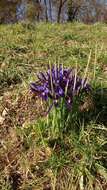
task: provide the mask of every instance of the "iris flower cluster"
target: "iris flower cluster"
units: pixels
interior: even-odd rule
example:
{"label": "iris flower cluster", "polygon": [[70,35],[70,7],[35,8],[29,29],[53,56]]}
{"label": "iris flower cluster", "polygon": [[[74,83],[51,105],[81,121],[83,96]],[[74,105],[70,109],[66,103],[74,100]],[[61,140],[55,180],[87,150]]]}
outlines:
{"label": "iris flower cluster", "polygon": [[44,100],[46,101],[50,99],[52,100],[52,103],[51,108],[53,105],[57,106],[59,105],[62,98],[65,100],[65,105],[66,103],[67,107],[71,109],[72,107],[74,97],[79,95],[80,92],[89,92],[91,89],[90,85],[87,82],[87,78],[83,78],[83,79],[78,76],[76,71],[73,69],[65,68],[61,65],[58,67],[55,65],[51,67],[48,67],[48,70],[45,72],[40,72],[37,76],[38,80],[35,82],[31,83],[30,87],[32,92],[36,95],[40,97]]}

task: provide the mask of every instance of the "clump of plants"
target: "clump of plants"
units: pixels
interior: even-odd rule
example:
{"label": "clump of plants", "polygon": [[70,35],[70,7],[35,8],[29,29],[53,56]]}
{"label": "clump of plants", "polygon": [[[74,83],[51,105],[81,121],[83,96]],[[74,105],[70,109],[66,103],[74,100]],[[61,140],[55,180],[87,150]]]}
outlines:
{"label": "clump of plants", "polygon": [[69,123],[73,122],[71,123],[77,122],[78,117],[79,113],[80,112],[79,107],[83,98],[88,95],[91,91],[91,87],[88,83],[86,77],[81,78],[78,74],[77,69],[63,68],[63,65],[58,66],[54,65],[55,66],[49,66],[47,71],[45,72],[41,72],[37,75],[37,79],[38,78],[36,82],[31,83],[31,89],[32,93],[33,93],[44,101],[48,104],[48,109],[46,113],[47,119],[45,128],[47,128],[51,130],[50,135],[54,138],[58,136],[63,136],[63,133],[67,130]]}
{"label": "clump of plants", "polygon": [[106,153],[105,146],[105,135],[103,131],[107,129],[102,125],[98,125],[93,118],[93,112],[89,110],[88,111],[81,109],[81,105],[84,99],[90,98],[93,93],[91,85],[88,83],[88,79],[86,77],[86,72],[82,78],[77,70],[77,69],[64,68],[63,65],[58,66],[54,65],[55,66],[48,66],[48,70],[44,72],[40,72],[37,76],[37,80],[30,85],[31,92],[46,102],[47,106],[46,114],[44,118],[40,118],[35,127],[39,130],[40,137],[38,143],[42,144],[45,148],[49,146],[51,153],[49,157],[44,164],[45,171],[48,167],[48,169],[53,172],[54,176],[51,180],[52,189],[58,190],[75,189],[84,190],[82,189],[93,190],[98,188],[103,190],[106,186],[106,177],[107,173],[106,168],[104,164],[106,159],[105,154]]}

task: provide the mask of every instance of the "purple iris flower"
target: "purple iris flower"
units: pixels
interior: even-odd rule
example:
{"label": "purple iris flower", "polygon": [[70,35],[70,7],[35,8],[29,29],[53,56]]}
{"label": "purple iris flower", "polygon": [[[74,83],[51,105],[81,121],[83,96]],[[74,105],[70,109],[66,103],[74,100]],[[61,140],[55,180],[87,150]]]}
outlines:
{"label": "purple iris flower", "polygon": [[53,107],[53,105],[57,106],[60,102],[61,98],[63,98],[68,108],[72,108],[73,101],[74,97],[79,95],[81,91],[82,92],[87,92],[91,91],[91,87],[87,82],[87,78],[83,79],[79,77],[76,73],[74,69],[64,68],[63,68],[61,64],[59,67],[53,66],[50,68],[47,69],[49,70],[45,72],[41,72],[37,75],[38,79],[36,82],[31,83],[30,87],[33,94],[34,93],[38,96],[42,98],[43,100],[47,101],[50,99],[52,100],[52,104],[51,107]]}

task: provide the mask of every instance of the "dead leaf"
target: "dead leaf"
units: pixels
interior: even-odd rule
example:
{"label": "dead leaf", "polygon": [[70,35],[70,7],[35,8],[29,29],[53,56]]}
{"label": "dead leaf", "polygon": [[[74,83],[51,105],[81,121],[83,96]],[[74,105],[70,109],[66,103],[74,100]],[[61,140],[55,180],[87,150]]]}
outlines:
{"label": "dead leaf", "polygon": [[5,119],[4,117],[0,116],[0,124],[2,125]]}
{"label": "dead leaf", "polygon": [[7,114],[8,116],[8,110],[9,109],[5,108],[2,113],[2,115],[4,118]]}

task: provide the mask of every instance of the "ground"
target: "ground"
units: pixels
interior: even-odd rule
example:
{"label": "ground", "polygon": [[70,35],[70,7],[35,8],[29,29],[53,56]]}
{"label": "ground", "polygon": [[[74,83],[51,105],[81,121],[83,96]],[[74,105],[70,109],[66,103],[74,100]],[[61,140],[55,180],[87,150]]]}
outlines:
{"label": "ground", "polygon": [[[82,181],[81,169],[80,175],[77,171],[79,169],[74,170],[73,165],[71,167],[67,167],[65,161],[67,157],[64,157],[63,150],[70,155],[72,155],[72,163],[78,163],[83,167],[84,156],[86,152],[96,151],[94,155],[96,157],[94,160],[96,168],[98,168],[98,173],[93,170],[93,174],[91,175],[86,167],[85,173],[87,173],[89,185],[86,186],[86,190],[94,190],[107,189],[107,167],[106,160],[107,150],[102,148],[101,147],[102,152],[99,153],[99,149],[97,150],[93,142],[96,137],[96,144],[100,143],[106,146],[107,137],[106,132],[107,121],[106,118],[106,111],[100,116],[101,119],[98,124],[92,125],[95,127],[86,128],[84,135],[84,139],[75,141],[75,133],[72,137],[70,141],[66,135],[65,142],[71,146],[71,152],[67,149],[58,143],[56,147],[45,145],[42,144],[39,139],[40,133],[39,129],[35,127],[39,118],[45,118],[46,106],[36,97],[31,94],[30,89],[30,82],[36,80],[36,72],[46,70],[48,64],[62,64],[66,67],[77,67],[82,76],[86,68],[90,84],[95,88],[104,89],[104,96],[101,100],[98,106],[102,109],[103,107],[107,110],[107,64],[107,25],[105,24],[97,23],[93,25],[86,25],[79,23],[58,24],[40,23],[41,24],[24,23],[20,24],[8,25],[0,25],[0,37],[1,41],[0,46],[0,188],[3,190],[15,190],[19,189],[26,190],[43,190],[60,189],[62,190],[71,189],[83,190],[83,187],[77,185]],[[68,179],[66,179],[69,173],[81,176],[73,178],[73,184],[71,185]],[[60,164],[60,172],[56,173],[56,169]],[[82,149],[79,146],[82,140]],[[78,148],[74,151],[73,147],[77,147]],[[96,100],[98,104],[100,99]],[[60,183],[62,178],[63,184]],[[97,128],[94,132],[93,128]],[[91,150],[91,146],[93,146],[93,150]],[[97,130],[101,128],[100,132]],[[89,151],[87,148],[89,146]],[[84,145],[85,142],[86,148]]]}

